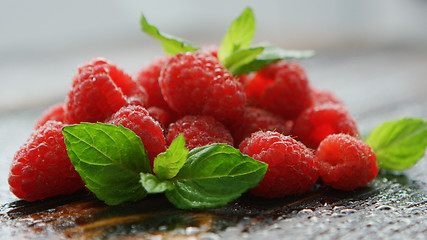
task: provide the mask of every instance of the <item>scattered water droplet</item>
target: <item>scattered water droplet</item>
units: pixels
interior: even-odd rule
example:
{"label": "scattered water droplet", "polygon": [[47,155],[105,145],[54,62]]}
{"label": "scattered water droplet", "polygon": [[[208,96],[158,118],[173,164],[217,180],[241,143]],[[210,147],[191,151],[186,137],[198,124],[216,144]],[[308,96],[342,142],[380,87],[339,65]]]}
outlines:
{"label": "scattered water droplet", "polygon": [[342,209],[340,212],[343,214],[349,214],[357,212],[357,210],[349,208],[344,208],[346,209]]}
{"label": "scattered water droplet", "polygon": [[338,218],[346,216],[345,215],[341,213],[335,213],[337,212],[331,214],[331,216],[335,218]]}
{"label": "scattered water droplet", "polygon": [[380,211],[385,210],[389,211],[387,210],[393,210],[394,208],[390,206],[386,205],[382,205],[375,208],[378,210],[382,210]]}
{"label": "scattered water droplet", "polygon": [[338,210],[340,210],[346,207],[344,206],[334,206],[332,210],[337,211]]}
{"label": "scattered water droplet", "polygon": [[331,216],[333,212],[332,210],[326,209],[324,210],[323,211],[322,209],[321,214],[327,216]]}
{"label": "scattered water droplet", "polygon": [[406,198],[409,198],[411,196],[405,192],[404,193],[400,193],[399,195],[402,199]]}
{"label": "scattered water droplet", "polygon": [[306,209],[303,209],[298,212],[298,215],[309,215],[313,214],[313,210],[308,208],[304,208]]}

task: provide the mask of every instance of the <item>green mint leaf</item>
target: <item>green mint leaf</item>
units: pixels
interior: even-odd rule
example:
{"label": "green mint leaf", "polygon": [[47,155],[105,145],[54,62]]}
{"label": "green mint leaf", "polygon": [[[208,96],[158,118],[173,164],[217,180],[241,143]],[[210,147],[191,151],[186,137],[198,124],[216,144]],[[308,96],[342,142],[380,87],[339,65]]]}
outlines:
{"label": "green mint leaf", "polygon": [[230,70],[232,74],[236,76],[250,73],[251,72],[259,71],[263,67],[283,59],[302,59],[309,58],[314,56],[314,51],[310,50],[287,50],[279,48],[272,46],[264,46],[262,53],[256,56],[252,61],[231,70]]}
{"label": "green mint leaf", "polygon": [[403,118],[405,119],[384,122],[383,124],[372,130],[365,142],[371,146],[376,155],[378,164],[379,164],[380,168],[391,170],[403,170],[411,167],[420,159],[424,156],[427,145],[427,122],[421,119]]}
{"label": "green mint leaf", "polygon": [[255,187],[262,179],[267,169],[267,164],[258,161],[246,155],[242,155],[239,150],[225,144],[218,143],[196,148],[189,152],[188,157],[186,162],[179,172],[174,178],[169,180],[173,185],[173,190],[166,191],[166,198],[177,207],[182,209],[203,208],[217,207],[225,205],[229,202],[235,200],[250,188]]}
{"label": "green mint leaf", "polygon": [[223,63],[226,68],[231,72],[242,67],[242,66],[246,65],[251,62],[263,51],[263,47],[257,47],[255,48],[250,48],[239,50],[235,52],[234,52],[225,59]]}
{"label": "green mint leaf", "polygon": [[161,32],[154,26],[148,23],[144,15],[142,15],[140,21],[141,26],[143,31],[151,36],[157,40],[162,44],[164,51],[168,54],[175,55],[179,53],[186,52],[190,51],[191,52],[197,51],[198,49],[187,42],[181,39],[169,35]]}
{"label": "green mint leaf", "polygon": [[158,178],[163,180],[172,178],[176,176],[181,168],[185,164],[189,150],[185,146],[185,141],[183,135],[181,134],[174,140],[166,151],[167,152],[160,153],[154,160],[154,165],[153,170],[155,174],[156,174]]}
{"label": "green mint leaf", "polygon": [[145,190],[149,193],[151,194],[156,193],[160,193],[164,192],[168,190],[173,190],[173,186],[170,182],[166,180],[164,181],[160,180],[160,179],[152,174],[148,173],[141,173],[140,176],[140,182]]}
{"label": "green mint leaf", "polygon": [[249,47],[252,42],[254,36],[255,30],[255,20],[253,12],[251,8],[246,8],[243,12],[237,19],[233,21],[223,39],[220,45],[218,52],[218,57],[220,62],[224,62],[230,55],[236,51]]}
{"label": "green mint leaf", "polygon": [[117,127],[112,125],[97,123],[83,123],[75,125],[64,126],[63,133],[68,154],[76,170],[80,175],[88,188],[101,200],[110,205],[116,205],[128,201],[135,201],[144,198],[147,194],[139,182],[140,178],[140,172],[151,172],[148,156],[145,152],[141,139],[132,131],[122,126]]}

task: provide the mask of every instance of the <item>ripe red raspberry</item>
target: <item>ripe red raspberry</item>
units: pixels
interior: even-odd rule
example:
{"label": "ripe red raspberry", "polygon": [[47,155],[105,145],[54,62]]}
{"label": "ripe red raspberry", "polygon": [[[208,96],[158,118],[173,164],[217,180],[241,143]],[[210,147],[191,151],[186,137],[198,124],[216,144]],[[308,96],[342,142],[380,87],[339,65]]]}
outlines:
{"label": "ripe red raspberry", "polygon": [[156,59],[148,65],[142,68],[136,75],[136,82],[140,85],[144,87],[148,94],[147,106],[151,107],[152,106],[159,107],[165,109],[169,107],[165,101],[161,92],[159,85],[159,78],[161,70],[164,64],[168,58],[166,57]]}
{"label": "ripe red raspberry", "polygon": [[163,129],[167,129],[168,127],[171,123],[176,121],[178,117],[177,117],[176,113],[169,109],[164,109],[157,107],[149,107],[147,110],[152,118],[159,122]]}
{"label": "ripe red raspberry", "polygon": [[283,61],[279,61],[263,68],[258,72],[248,81],[245,89],[249,104],[263,108],[290,120],[295,119],[302,111],[311,106],[313,102],[309,82],[304,69],[296,63]]}
{"label": "ripe red raspberry", "polygon": [[168,133],[166,137],[167,143],[169,144],[177,137],[181,134],[183,134],[186,144],[187,149],[191,150],[194,148],[214,143],[225,143],[233,147],[233,139],[230,132],[228,130],[224,125],[210,116],[194,116],[188,115],[169,125]]}
{"label": "ripe red raspberry", "polygon": [[296,137],[296,139],[302,142],[307,146],[313,149],[317,148],[321,141],[329,135],[337,133],[346,133],[353,136],[359,136],[359,132],[356,123],[354,119],[343,105],[333,104],[325,104],[317,106],[305,110],[294,122],[292,131],[292,135]]}
{"label": "ripe red raspberry", "polygon": [[152,167],[153,159],[160,153],[166,151],[165,143],[165,139],[163,134],[163,130],[158,122],[151,117],[148,113],[147,110],[140,106],[125,106],[111,116],[111,117],[107,122],[108,124],[112,124],[116,126],[121,125],[133,131],[137,135],[141,138],[144,148],[148,153],[149,159]]}
{"label": "ripe red raspberry", "polygon": [[38,128],[43,125],[49,120],[55,120],[60,122],[64,122],[65,112],[65,107],[64,103],[60,102],[50,107],[44,111],[37,121],[35,125],[35,129]]}
{"label": "ripe red raspberry", "polygon": [[85,64],[78,68],[78,73],[74,74],[72,86],[66,99],[66,123],[94,122],[103,121],[108,117],[122,107],[128,105],[145,105],[147,95],[144,88],[136,84],[131,77],[113,64],[102,58],[95,58],[90,62]]}
{"label": "ripe red raspberry", "polygon": [[360,140],[346,134],[333,134],[324,139],[319,146],[316,153],[319,163],[319,171],[322,181],[327,185],[339,190],[352,190],[352,189],[365,186],[377,176],[379,170],[377,164],[376,157],[372,149],[366,144]]}
{"label": "ripe red raspberry", "polygon": [[269,130],[278,132],[287,135],[290,133],[291,126],[291,122],[283,119],[265,110],[254,107],[246,107],[244,114],[233,123],[229,128],[232,134],[234,141],[237,147],[241,141],[248,137],[253,133],[260,130]]}
{"label": "ripe red raspberry", "polygon": [[162,71],[159,80],[163,96],[170,107],[182,115],[210,115],[219,120],[234,119],[243,113],[245,101],[245,96],[242,86],[238,81],[234,80],[230,73],[222,66],[214,56],[201,52],[179,54],[169,59]]}
{"label": "ripe red raspberry", "polygon": [[317,160],[314,154],[307,148],[303,144],[288,136],[285,136],[279,133],[270,131],[258,131],[241,143],[239,148],[241,152],[257,160],[267,163],[268,167],[267,171],[263,179],[258,186],[250,190],[251,193],[258,196],[269,198],[282,197],[286,195],[298,194],[302,194],[309,190],[319,177],[318,170]]}
{"label": "ripe red raspberry", "polygon": [[344,105],[344,103],[335,96],[332,92],[325,90],[318,89],[316,88],[312,88],[311,91],[312,91],[313,101],[314,105],[331,104],[339,104]]}
{"label": "ripe red raspberry", "polygon": [[69,194],[83,188],[84,184],[79,175],[75,170],[67,154],[66,148],[62,131],[64,124],[53,120],[49,120],[33,132],[26,142],[17,152],[14,157],[12,162],[8,179],[11,192],[15,194],[18,198],[30,201],[34,201],[62,194]]}

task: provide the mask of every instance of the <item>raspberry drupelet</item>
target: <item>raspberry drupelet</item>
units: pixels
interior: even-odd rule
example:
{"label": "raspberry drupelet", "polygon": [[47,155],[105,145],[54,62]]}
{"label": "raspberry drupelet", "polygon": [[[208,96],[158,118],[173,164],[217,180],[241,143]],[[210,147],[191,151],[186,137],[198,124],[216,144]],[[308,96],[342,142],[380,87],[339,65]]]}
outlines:
{"label": "raspberry drupelet", "polygon": [[346,134],[333,134],[324,139],[319,146],[316,153],[319,163],[319,171],[322,181],[327,185],[339,190],[351,190],[356,188],[365,186],[377,176],[379,169],[377,165],[376,157],[372,149],[362,141]]}
{"label": "raspberry drupelet", "polygon": [[207,115],[203,116],[204,115],[188,115],[175,122],[170,125],[168,131],[166,138],[168,145],[176,138],[181,134],[183,134],[186,144],[187,149],[191,150],[194,148],[214,143],[225,143],[233,147],[233,139],[231,134],[227,128],[220,122],[216,120],[212,117]]}
{"label": "raspberry drupelet", "polygon": [[257,196],[269,198],[273,198],[296,194],[302,194],[309,190],[319,177],[317,160],[314,154],[306,147],[303,144],[288,136],[285,136],[279,133],[270,131],[258,131],[241,143],[239,148],[241,152],[257,160],[267,163],[268,167],[267,171],[263,179],[258,186],[250,190],[251,193]]}
{"label": "raspberry drupelet", "polygon": [[72,86],[67,96],[65,104],[66,115],[65,119],[67,123],[94,122],[103,121],[122,107],[128,105],[140,105],[144,106],[146,103],[147,94],[144,88],[136,84],[129,75],[112,63],[102,58],[93,58],[90,62],[83,65],[78,68],[78,72],[73,77]]}
{"label": "raspberry drupelet", "polygon": [[26,142],[16,153],[12,161],[8,180],[11,192],[15,194],[18,198],[28,201],[34,201],[63,194],[69,194],[83,188],[84,184],[68,157],[62,131],[64,124],[53,120],[49,120],[33,132]]}
{"label": "raspberry drupelet", "polygon": [[237,81],[233,77],[223,65],[219,63],[217,58],[209,54],[202,52],[196,52],[192,53],[188,52],[175,55],[170,58],[162,70],[159,80],[161,90],[164,97],[171,109],[182,115],[210,115],[220,121],[232,119],[236,118],[243,113],[245,102],[245,96],[242,85]]}

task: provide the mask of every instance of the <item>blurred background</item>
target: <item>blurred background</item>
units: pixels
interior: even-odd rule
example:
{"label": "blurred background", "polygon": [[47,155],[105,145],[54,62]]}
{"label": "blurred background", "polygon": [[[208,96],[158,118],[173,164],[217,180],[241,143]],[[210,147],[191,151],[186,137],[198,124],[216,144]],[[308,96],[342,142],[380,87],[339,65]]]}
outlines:
{"label": "blurred background", "polygon": [[[71,82],[71,77],[79,65],[96,56],[104,56],[132,74],[154,57],[163,55],[160,45],[140,30],[139,22],[140,14],[144,13],[150,23],[156,26],[162,31],[193,41],[196,45],[219,44],[230,22],[239,15],[246,6],[252,6],[257,20],[256,42],[267,40],[283,48],[314,49],[318,55],[312,60],[305,60],[308,73],[313,81],[330,88],[331,77],[336,81],[350,77],[337,75],[341,70],[327,64],[323,58],[348,56],[363,58],[363,53],[375,51],[379,54],[384,54],[393,49],[408,51],[425,51],[427,47],[427,0],[367,0],[351,1],[333,0],[317,1],[311,0],[293,1],[273,0],[269,1],[239,0],[230,1],[226,0],[206,1],[189,0],[175,1],[158,0],[154,1],[115,1],[111,0],[97,1],[76,0],[72,1],[22,0],[12,1],[0,0],[0,114],[18,110],[27,109],[63,100]],[[370,71],[375,67],[370,64],[362,71]],[[339,62],[347,60],[343,57]]]}

